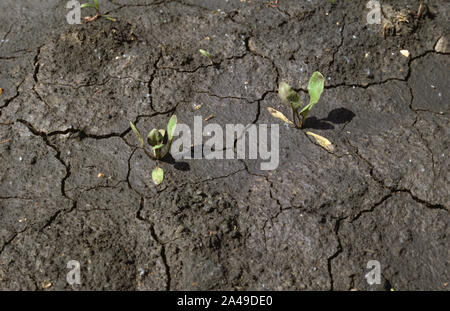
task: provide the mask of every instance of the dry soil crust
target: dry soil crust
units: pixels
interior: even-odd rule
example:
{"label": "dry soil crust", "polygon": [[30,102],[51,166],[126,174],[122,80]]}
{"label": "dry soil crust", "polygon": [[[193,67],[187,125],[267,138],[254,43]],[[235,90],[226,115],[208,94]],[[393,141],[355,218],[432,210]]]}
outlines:
{"label": "dry soil crust", "polygon": [[[381,25],[366,25],[366,1],[315,1],[281,0],[275,9],[262,1],[220,0],[136,1],[101,1],[102,9],[119,20],[115,23],[102,19],[82,25],[67,25],[65,1],[2,0],[0,6],[0,130],[0,289],[47,290],[75,289],[220,290],[242,289],[303,290],[391,290],[448,290],[449,274],[449,81],[450,59],[444,46],[435,51],[436,42],[449,39],[449,2],[425,0],[429,8],[417,17],[418,1],[382,1],[385,18]],[[158,188],[150,182],[153,162],[138,149],[128,123],[132,119],[142,131],[163,125],[174,112],[182,123],[192,125],[194,115],[215,115],[214,123],[275,123],[265,109],[272,106],[288,114],[276,95],[278,82],[288,81],[306,98],[305,88],[310,75],[318,69],[327,77],[325,93],[305,124],[308,129],[328,138],[337,147],[332,154],[321,148],[300,130],[280,125],[280,166],[276,171],[259,171],[259,160],[194,160],[163,164],[167,179]],[[369,286],[364,277],[368,260],[379,260],[382,271],[382,284]],[[392,12],[410,11],[408,23],[382,37],[382,26],[388,20],[396,24]],[[82,284],[71,286],[66,282],[68,260],[80,261]],[[197,52],[201,47],[214,55],[214,65]],[[399,50],[409,50],[408,59]]]}

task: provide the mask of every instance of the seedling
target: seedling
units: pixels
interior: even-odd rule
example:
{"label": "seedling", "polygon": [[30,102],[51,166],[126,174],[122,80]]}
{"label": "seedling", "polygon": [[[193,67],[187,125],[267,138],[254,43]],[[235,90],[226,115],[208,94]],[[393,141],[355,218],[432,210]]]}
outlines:
{"label": "seedling", "polygon": [[211,64],[213,64],[212,57],[210,53],[202,49],[199,49],[199,51],[202,55],[206,57],[210,60]]}
{"label": "seedling", "polygon": [[80,5],[81,8],[94,8],[96,11],[96,15],[92,17],[87,16],[85,19],[86,22],[90,22],[95,20],[99,17],[103,17],[115,23],[116,19],[108,15],[100,13],[99,4],[98,0],[93,0],[94,3],[93,4],[89,3],[85,3]]}
{"label": "seedling", "polygon": [[[151,146],[150,150],[146,148],[145,144],[144,139],[139,131],[131,121],[130,122],[131,128],[137,137],[139,145],[149,157],[157,161],[162,159],[169,153],[177,123],[177,118],[174,114],[170,119],[167,126],[167,131],[163,129],[152,129],[149,133],[147,137],[147,143]],[[161,184],[164,178],[164,174],[163,169],[157,166],[152,173],[152,177],[153,181],[156,185]]]}
{"label": "seedling", "polygon": [[279,95],[284,104],[288,106],[292,109],[293,121],[294,125],[298,128],[302,128],[303,123],[310,111],[313,107],[319,100],[324,89],[324,85],[325,79],[323,75],[319,72],[314,72],[312,76],[309,81],[308,88],[309,98],[310,96],[309,104],[302,108],[303,104],[301,100],[300,95],[294,90],[285,82],[281,82],[279,86]]}
{"label": "seedling", "polygon": [[199,49],[199,52],[206,57],[210,59],[211,59],[211,54],[208,52],[202,49]]}
{"label": "seedling", "polygon": [[[288,119],[284,114],[271,107],[267,107],[267,109],[272,116],[281,120],[289,124],[293,124],[298,128],[302,128],[304,120],[306,119],[309,112],[319,100],[324,88],[324,82],[325,80],[323,76],[320,72],[314,72],[308,84],[308,91],[310,99],[309,104],[302,108],[303,105],[299,94],[295,91],[285,82],[281,82],[279,86],[279,95],[283,102],[292,109],[293,118],[293,122]],[[316,143],[329,152],[334,152],[334,145],[326,138],[314,133],[307,131],[306,134],[315,139]]]}

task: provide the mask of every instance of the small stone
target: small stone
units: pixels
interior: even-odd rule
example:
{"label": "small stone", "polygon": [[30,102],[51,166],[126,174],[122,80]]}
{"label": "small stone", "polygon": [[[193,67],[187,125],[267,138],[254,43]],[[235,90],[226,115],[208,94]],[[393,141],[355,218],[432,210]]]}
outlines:
{"label": "small stone", "polygon": [[411,53],[407,50],[400,50],[400,53],[404,56],[408,58],[409,58],[410,54]]}
{"label": "small stone", "polygon": [[438,41],[436,44],[435,49],[436,52],[441,53],[450,53],[450,47],[449,40],[449,36],[442,36]]}
{"label": "small stone", "polygon": [[141,277],[143,277],[145,273],[145,268],[144,270],[141,266],[138,270],[138,275]]}
{"label": "small stone", "polygon": [[48,281],[47,281],[42,284],[42,288],[45,289],[50,288],[52,285],[52,283]]}
{"label": "small stone", "polygon": [[176,230],[175,232],[175,236],[179,235],[180,234],[185,231],[186,228],[182,225],[179,225]]}

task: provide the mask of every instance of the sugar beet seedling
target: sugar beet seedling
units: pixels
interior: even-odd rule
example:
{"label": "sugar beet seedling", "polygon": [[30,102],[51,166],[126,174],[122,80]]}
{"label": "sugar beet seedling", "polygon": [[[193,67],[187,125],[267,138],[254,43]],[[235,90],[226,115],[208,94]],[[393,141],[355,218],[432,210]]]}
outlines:
{"label": "sugar beet seedling", "polygon": [[[324,85],[325,79],[323,75],[319,72],[314,72],[309,81],[308,87],[308,91],[310,99],[309,104],[302,108],[303,104],[301,100],[300,95],[294,90],[285,82],[281,82],[279,86],[279,96],[284,104],[292,109],[293,119],[293,124],[298,128],[302,128],[304,120],[305,120],[308,114],[313,107],[319,100],[324,89]],[[286,121],[284,116],[280,117],[281,113],[277,112],[278,117],[272,113],[275,117],[282,119]]]}
{"label": "sugar beet seedling", "polygon": [[[139,147],[143,149],[146,154],[151,158],[157,161],[157,162],[165,157],[169,153],[176,127],[177,123],[177,118],[174,114],[170,119],[167,126],[167,131],[163,129],[152,129],[149,133],[147,137],[147,142],[151,147],[151,152],[145,147],[145,143],[143,138],[139,131],[134,124],[130,121],[131,128],[137,137],[139,143]],[[158,166],[156,166],[152,173],[152,178],[154,183],[158,185],[162,182],[164,178],[164,174],[163,169]]]}
{"label": "sugar beet seedling", "polygon": [[[302,108],[303,105],[299,94],[295,91],[285,82],[281,82],[279,86],[279,96],[284,104],[288,105],[292,109],[293,121],[291,121],[282,113],[270,107],[267,108],[270,114],[274,117],[280,119],[289,124],[293,124],[298,128],[302,128],[309,112],[319,100],[324,89],[324,84],[325,80],[323,75],[319,72],[314,72],[308,84],[308,91],[310,99],[309,104]],[[329,152],[334,152],[334,145],[326,138],[314,133],[307,131],[306,134],[315,139],[316,143],[318,144]]]}

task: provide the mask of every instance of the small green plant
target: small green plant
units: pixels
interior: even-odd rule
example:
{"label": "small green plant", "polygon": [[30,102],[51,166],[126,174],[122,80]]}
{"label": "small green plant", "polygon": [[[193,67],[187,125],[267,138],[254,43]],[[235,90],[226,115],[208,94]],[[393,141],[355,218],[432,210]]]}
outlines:
{"label": "small green plant", "polygon": [[204,56],[210,59],[211,59],[211,54],[208,52],[202,49],[199,49],[199,52]]}
{"label": "small green plant", "polygon": [[202,55],[206,57],[210,60],[211,64],[215,64],[214,63],[212,59],[212,55],[208,52],[202,49],[199,49],[199,51]]}
{"label": "small green plant", "polygon": [[[310,99],[308,104],[302,108],[303,104],[299,94],[294,90],[285,82],[281,82],[279,86],[279,96],[284,104],[285,104],[292,109],[293,121],[289,120],[283,113],[271,107],[267,107],[268,112],[274,117],[279,119],[289,124],[293,124],[298,128],[302,128],[304,121],[307,117],[308,113],[319,100],[324,89],[325,77],[319,72],[314,72],[310,79],[308,86],[308,91]],[[334,152],[334,146],[328,139],[312,132],[306,131],[305,134],[314,139],[316,143],[329,152]]]}
{"label": "small green plant", "polygon": [[[161,160],[169,153],[176,127],[177,123],[177,118],[174,114],[170,119],[167,126],[167,130],[161,129],[152,129],[149,133],[147,137],[147,142],[151,148],[150,150],[145,147],[144,139],[139,131],[134,124],[130,121],[131,128],[137,137],[139,145],[149,157],[157,161]],[[156,166],[152,173],[152,178],[154,183],[158,185],[162,182],[164,178],[164,174],[163,169],[158,166]]]}
{"label": "small green plant", "polygon": [[80,5],[81,8],[94,8],[96,11],[96,15],[92,17],[86,16],[88,17],[85,17],[86,22],[90,22],[95,20],[99,17],[103,17],[115,23],[116,19],[110,16],[105,14],[101,14],[100,11],[99,4],[98,0],[93,0],[94,3],[93,4],[89,3],[85,3]]}
{"label": "small green plant", "polygon": [[303,104],[301,100],[300,95],[294,90],[285,82],[281,82],[279,86],[279,96],[284,104],[285,104],[292,109],[293,119],[294,125],[298,128],[302,128],[304,120],[306,119],[308,114],[313,107],[319,100],[324,89],[324,85],[325,79],[323,75],[319,72],[314,72],[309,81],[308,88],[309,98],[310,96],[309,104],[302,108]]}

